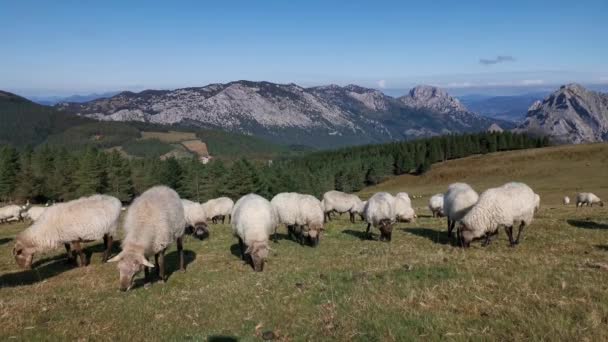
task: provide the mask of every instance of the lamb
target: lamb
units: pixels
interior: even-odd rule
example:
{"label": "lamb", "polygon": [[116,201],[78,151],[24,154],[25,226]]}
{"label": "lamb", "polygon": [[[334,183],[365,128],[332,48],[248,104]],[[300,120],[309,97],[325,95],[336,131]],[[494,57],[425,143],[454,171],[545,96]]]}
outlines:
{"label": "lamb", "polygon": [[196,237],[202,240],[209,235],[208,227],[206,223],[207,219],[207,215],[201,204],[199,203],[184,199],[181,199],[184,210],[184,214],[186,222],[186,231],[188,234],[192,234]]}
{"label": "lamb", "polygon": [[433,217],[440,217],[444,216],[444,194],[440,193],[441,194],[436,194],[434,195],[430,198],[428,206],[431,212]]}
{"label": "lamb", "polygon": [[391,194],[384,192],[380,192],[373,195],[368,201],[364,210],[364,215],[368,223],[366,232],[371,238],[370,229],[372,225],[381,231],[380,241],[391,241],[392,233],[392,226],[396,218],[395,207],[395,199]]}
{"label": "lamb", "polygon": [[150,281],[148,269],[156,266],[147,260],[154,254],[158,275],[162,283],[166,281],[164,261],[164,253],[173,241],[177,241],[177,249],[179,256],[179,269],[185,272],[183,246],[183,237],[186,224],[183,205],[179,196],[173,189],[165,186],[156,186],[147,190],[134,200],[127,212],[124,222],[125,237],[122,244],[122,251],[108,262],[118,262],[119,278],[121,291],[128,291],[133,285],[133,278],[144,268],[146,282]]}
{"label": "lamb", "polygon": [[37,221],[41,216],[47,209],[49,207],[44,207],[34,206],[30,208],[22,215],[26,218],[27,218],[32,221]]}
{"label": "lamb", "polygon": [[203,206],[204,211],[207,213],[208,218],[211,218],[213,223],[218,223],[221,218],[222,224],[224,224],[226,215],[227,216],[230,224],[230,217],[234,204],[234,203],[230,198],[226,197],[219,197],[221,198],[212,199],[204,203]]}
{"label": "lamb", "polygon": [[452,237],[452,232],[455,226],[456,222],[466,215],[466,214],[473,206],[477,201],[479,197],[477,193],[466,183],[454,183],[449,185],[448,190],[444,196],[444,212],[447,217],[448,233],[448,237]]}
{"label": "lamb", "polygon": [[566,205],[568,205],[570,202],[570,198],[568,196],[564,196],[563,200],[563,204]]}
{"label": "lamb", "polygon": [[582,207],[583,205],[590,206],[592,207],[594,204],[598,204],[602,207],[604,206],[603,201],[601,201],[599,197],[592,193],[589,193],[585,192],[583,193],[578,193],[577,196],[577,201],[576,203],[577,207]]}
{"label": "lamb", "polygon": [[417,216],[411,206],[411,201],[410,201],[404,197],[400,196],[394,196],[394,202],[395,216],[397,221],[402,222],[410,222],[414,221]]}
{"label": "lamb", "polygon": [[43,215],[28,228],[17,235],[13,254],[18,265],[23,268],[31,269],[34,254],[53,249],[63,244],[68,252],[68,259],[72,259],[70,250],[73,246],[80,258],[79,266],[87,266],[86,257],[82,249],[81,242],[93,241],[103,238],[106,248],[102,258],[104,262],[108,259],[117,229],[121,206],[121,202],[115,197],[104,195],[95,195],[55,205],[48,208]]}
{"label": "lamb", "polygon": [[241,258],[245,261],[247,254],[254,271],[259,272],[263,271],[266,260],[270,249],[268,243],[269,237],[274,231],[279,222],[278,215],[276,211],[268,200],[256,194],[248,194],[237,201],[232,212],[232,228],[234,234],[238,239],[241,254]]}
{"label": "lamb", "polygon": [[10,205],[0,208],[0,223],[4,223],[12,221],[22,221],[23,219],[22,213],[25,208],[18,205]]}
{"label": "lamb", "polygon": [[333,190],[327,192],[323,195],[323,199],[322,203],[324,210],[326,219],[328,222],[331,218],[330,214],[336,212],[341,214],[344,213],[349,212],[350,216],[350,221],[354,223],[355,221],[355,215],[360,207],[361,201],[359,197],[355,195]]}
{"label": "lamb", "polygon": [[[504,227],[509,239],[511,248],[519,243],[521,234],[526,226],[530,225],[533,219],[536,204],[535,201],[535,194],[530,187],[523,183],[512,182],[497,188],[492,188],[487,190],[480,196],[478,201],[460,221],[459,232],[461,246],[465,247],[469,247],[472,240],[486,236],[485,245],[489,244],[491,235],[496,234],[500,227]],[[519,226],[518,234],[516,239],[513,238],[513,226]]]}
{"label": "lamb", "polygon": [[323,229],[324,213],[321,202],[313,196],[294,193],[279,193],[271,200],[271,204],[277,213],[279,222],[287,225],[289,236],[303,244],[306,239],[310,245],[314,247],[318,246],[320,239],[320,234]]}

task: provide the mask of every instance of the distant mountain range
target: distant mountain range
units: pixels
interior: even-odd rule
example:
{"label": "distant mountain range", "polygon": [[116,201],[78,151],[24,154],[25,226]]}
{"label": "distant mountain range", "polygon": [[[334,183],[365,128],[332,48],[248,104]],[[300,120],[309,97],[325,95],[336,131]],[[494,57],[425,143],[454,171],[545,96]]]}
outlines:
{"label": "distant mountain range", "polygon": [[608,94],[589,90],[578,84],[568,84],[561,87],[541,101],[536,101],[528,110],[525,121],[518,127],[516,131],[546,135],[556,142],[567,143],[576,143],[608,141]]}
{"label": "distant mountain range", "polygon": [[100,120],[121,121],[138,121],[165,124],[174,124],[218,129],[262,137],[275,142],[291,145],[296,144],[323,148],[400,140],[451,133],[484,131],[494,124],[504,129],[515,128],[514,124],[505,120],[488,118],[471,112],[457,99],[448,95],[444,90],[429,86],[417,86],[401,97],[390,97],[379,91],[354,85],[343,86],[331,85],[306,88],[293,84],[278,84],[266,82],[237,81],[224,84],[213,84],[202,87],[171,90],[147,90],[139,93],[123,92],[111,97],[80,103],[67,102],[59,103],[56,107],[70,113]]}
{"label": "distant mountain range", "polygon": [[73,95],[65,97],[57,96],[32,96],[28,99],[38,104],[47,105],[54,105],[58,103],[65,102],[81,103],[86,102],[92,101],[97,99],[111,97],[121,92],[117,91],[112,91],[114,92],[96,93],[84,95]]}
{"label": "distant mountain range", "polygon": [[459,100],[470,110],[481,115],[493,118],[516,122],[520,122],[525,119],[527,111],[531,104],[546,97],[549,94],[545,92],[537,92],[519,95],[503,96],[469,95],[459,96]]}

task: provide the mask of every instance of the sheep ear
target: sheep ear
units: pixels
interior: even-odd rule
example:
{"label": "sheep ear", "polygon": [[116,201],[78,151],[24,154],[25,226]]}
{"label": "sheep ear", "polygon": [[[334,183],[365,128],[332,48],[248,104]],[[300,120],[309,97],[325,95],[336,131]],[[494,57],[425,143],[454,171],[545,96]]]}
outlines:
{"label": "sheep ear", "polygon": [[250,254],[254,251],[253,250],[252,246],[248,246],[246,250],[245,249],[245,254]]}
{"label": "sheep ear", "polygon": [[118,254],[112,258],[106,261],[109,263],[112,262],[117,262],[121,260],[122,260],[122,252]]}
{"label": "sheep ear", "polygon": [[144,256],[141,256],[141,260],[140,260],[143,265],[150,268],[154,268],[155,267],[154,264],[150,263]]}

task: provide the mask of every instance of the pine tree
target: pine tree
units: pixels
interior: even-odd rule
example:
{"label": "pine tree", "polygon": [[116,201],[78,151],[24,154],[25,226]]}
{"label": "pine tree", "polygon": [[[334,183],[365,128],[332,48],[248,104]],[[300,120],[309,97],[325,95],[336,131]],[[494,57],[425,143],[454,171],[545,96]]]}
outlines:
{"label": "pine tree", "polygon": [[33,152],[30,147],[20,154],[19,169],[20,170],[17,176],[17,185],[14,192],[15,198],[21,201],[24,201],[36,198],[39,194],[40,184],[39,180],[35,178],[31,164]]}
{"label": "pine tree", "polygon": [[106,193],[117,198],[123,202],[129,202],[133,197],[133,185],[131,179],[131,172],[130,167],[127,161],[123,159],[117,151],[113,151],[108,157],[107,178],[107,186]]}
{"label": "pine tree", "polygon": [[19,165],[18,161],[19,156],[15,148],[7,146],[2,146],[0,149],[0,201],[7,201],[15,190],[17,181],[17,177]]}
{"label": "pine tree", "polygon": [[103,169],[98,160],[98,152],[94,149],[88,148],[80,158],[79,161],[78,168],[75,175],[74,181],[76,185],[75,193],[76,197],[87,196],[98,193],[102,190],[103,180]]}

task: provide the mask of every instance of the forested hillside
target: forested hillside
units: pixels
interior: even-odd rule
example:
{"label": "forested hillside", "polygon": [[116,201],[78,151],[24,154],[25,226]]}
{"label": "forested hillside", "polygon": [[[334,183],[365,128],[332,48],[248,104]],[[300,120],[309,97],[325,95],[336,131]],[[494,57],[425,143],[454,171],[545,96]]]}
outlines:
{"label": "forested hillside", "polygon": [[435,163],[476,154],[546,146],[549,141],[506,132],[446,136],[414,141],[346,148],[333,151],[317,152],[298,157],[289,157],[266,162],[241,159],[228,163],[218,160],[203,166],[196,158],[186,159],[169,158],[165,160],[154,158],[125,159],[116,150],[108,153],[94,147],[78,150],[45,146],[35,149],[18,150],[6,145],[0,147],[0,201],[31,201],[41,203],[49,201],[63,201],[94,193],[108,193],[126,202],[153,185],[165,184],[178,190],[182,197],[200,201],[223,195],[235,198],[254,191],[268,198],[279,192],[294,191],[319,195],[331,189],[353,192],[369,185],[377,184],[394,175],[425,173]]}

